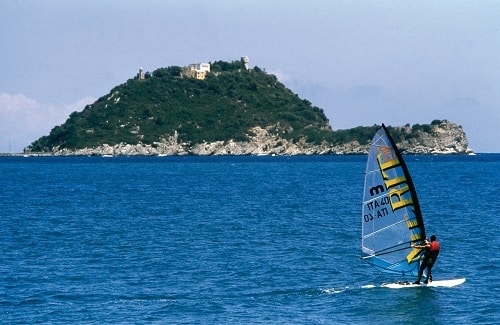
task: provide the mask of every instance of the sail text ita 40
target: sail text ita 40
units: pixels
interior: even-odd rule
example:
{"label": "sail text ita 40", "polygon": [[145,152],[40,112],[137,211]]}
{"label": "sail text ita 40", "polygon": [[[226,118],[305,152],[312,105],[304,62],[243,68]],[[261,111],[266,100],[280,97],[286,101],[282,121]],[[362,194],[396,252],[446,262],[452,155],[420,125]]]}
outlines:
{"label": "sail text ita 40", "polygon": [[368,222],[374,220],[374,218],[380,218],[389,215],[389,211],[387,207],[386,206],[390,204],[389,200],[390,201],[388,196],[382,196],[384,197],[374,199],[374,200],[367,202],[366,201],[366,206],[369,212],[370,213],[364,214],[364,218],[365,222]]}

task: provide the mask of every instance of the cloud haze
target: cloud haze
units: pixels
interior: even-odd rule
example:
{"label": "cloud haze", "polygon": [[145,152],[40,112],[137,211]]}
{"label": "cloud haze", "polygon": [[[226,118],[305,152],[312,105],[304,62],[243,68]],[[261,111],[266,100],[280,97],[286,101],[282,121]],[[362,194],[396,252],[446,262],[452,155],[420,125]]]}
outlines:
{"label": "cloud haze", "polygon": [[60,107],[50,104],[40,103],[33,99],[20,94],[14,95],[1,92],[0,97],[0,139],[4,142],[0,144],[0,148],[6,148],[0,152],[19,152],[35,140],[44,135],[48,135],[51,129],[55,126],[64,123],[71,113],[75,111],[81,111],[84,106],[95,101],[95,98],[90,97],[81,99],[74,103]]}

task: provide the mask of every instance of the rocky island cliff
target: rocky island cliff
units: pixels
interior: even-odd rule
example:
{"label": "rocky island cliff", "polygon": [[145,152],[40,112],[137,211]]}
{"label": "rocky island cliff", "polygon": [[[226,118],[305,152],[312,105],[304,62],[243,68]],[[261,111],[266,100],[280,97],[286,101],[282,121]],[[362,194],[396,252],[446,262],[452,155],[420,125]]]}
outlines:
{"label": "rocky island cliff", "polygon": [[[214,63],[156,69],[151,73],[145,73],[141,70],[137,76],[114,88],[110,92],[79,112],[72,113],[65,123],[52,129],[49,135],[41,137],[25,149],[25,153],[38,153],[54,155],[296,155],[359,154],[367,153],[369,143],[378,126],[364,127],[333,131],[323,110],[300,98],[278,81],[276,77],[256,67],[249,69],[247,60],[243,57],[241,61],[230,62],[218,61]],[[430,124],[396,127],[388,127],[402,153],[429,154],[470,153],[467,138],[461,126],[445,120],[434,120]]]}

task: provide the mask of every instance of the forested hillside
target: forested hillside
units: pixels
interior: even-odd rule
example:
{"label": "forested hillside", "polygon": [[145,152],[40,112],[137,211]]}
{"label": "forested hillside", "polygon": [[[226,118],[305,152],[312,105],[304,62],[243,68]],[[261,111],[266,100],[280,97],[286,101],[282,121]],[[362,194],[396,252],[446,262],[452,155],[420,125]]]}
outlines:
{"label": "forested hillside", "polygon": [[277,80],[274,75],[266,73],[257,67],[249,71],[245,70],[242,62],[238,61],[230,63],[219,61],[211,64],[211,71],[204,80],[180,76],[181,67],[160,68],[147,75],[144,80],[134,78],[116,87],[80,112],[74,112],[63,125],[54,127],[49,135],[41,138],[34,142],[30,149],[34,151],[49,151],[54,147],[73,149],[97,146],[105,143],[111,145],[123,142],[131,144],[143,143],[150,144],[163,138],[177,133],[180,141],[194,143],[231,140],[246,141],[251,128],[257,126],[265,127],[273,126],[273,132],[286,139],[297,141],[303,137],[308,143],[331,139],[332,135],[328,120],[321,109],[312,105],[309,101],[301,99]]}
{"label": "forested hillside", "polygon": [[[210,64],[210,70],[202,80],[183,75],[181,67],[175,66],[157,69],[141,78],[137,76],[116,87],[80,112],[73,112],[65,123],[52,129],[49,135],[43,136],[31,144],[25,151],[30,152],[51,152],[62,151],[69,152],[86,148],[98,148],[104,146],[133,145],[157,147],[159,143],[175,141],[188,151],[197,144],[221,142],[225,143],[232,142],[242,143],[255,141],[256,130],[265,130],[266,136],[275,138],[272,145],[279,147],[284,144],[319,145],[323,148],[351,144],[367,145],[379,125],[333,131],[322,109],[312,105],[308,100],[300,98],[272,75],[257,67],[247,71],[243,61],[226,62],[217,61]],[[422,135],[428,134],[431,138],[440,136],[434,132],[443,121],[435,120],[429,125],[418,125],[389,128],[395,141],[418,145]]]}

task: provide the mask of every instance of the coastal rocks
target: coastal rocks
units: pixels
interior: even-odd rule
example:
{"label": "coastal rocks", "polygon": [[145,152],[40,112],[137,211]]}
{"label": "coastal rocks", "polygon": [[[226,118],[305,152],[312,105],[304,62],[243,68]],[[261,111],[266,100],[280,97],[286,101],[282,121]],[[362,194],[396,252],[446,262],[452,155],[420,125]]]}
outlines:
{"label": "coastal rocks", "polygon": [[[394,128],[403,134],[400,139],[396,138],[394,139],[400,151],[406,154],[466,154],[474,152],[469,148],[466,136],[461,126],[444,120],[439,123],[429,125],[421,129],[415,128],[415,131],[409,125]],[[333,151],[338,154],[368,154],[369,144],[361,144],[356,141],[352,141],[346,143],[334,146]]]}
{"label": "coastal rocks", "polygon": [[[250,130],[248,142],[226,141],[205,142],[197,144],[180,143],[176,134],[153,144],[133,144],[122,143],[112,146],[106,144],[93,148],[88,148],[73,150],[55,148],[53,155],[61,156],[72,155],[127,156],[149,156],[156,155],[160,156],[189,155],[207,156],[212,155],[317,155],[340,154],[367,154],[369,143],[361,144],[357,141],[353,141],[335,145],[324,143],[318,145],[307,143],[304,138],[295,143],[271,133],[272,127],[265,128],[255,127]],[[461,126],[444,120],[437,124],[431,124],[428,130],[417,130],[417,136],[407,137],[413,129],[408,125],[398,128],[402,132],[403,136],[395,141],[402,152],[408,154],[457,154],[471,153],[465,134]]]}
{"label": "coastal rocks", "polygon": [[194,155],[306,155],[330,153],[328,146],[316,146],[308,144],[304,141],[298,143],[294,143],[288,140],[282,138],[274,134],[269,133],[269,129],[263,129],[260,127],[255,127],[250,130],[253,135],[249,135],[249,142],[238,142],[231,140],[227,142],[219,141],[208,144],[208,143],[193,146],[189,152]]}
{"label": "coastal rocks", "polygon": [[[403,153],[414,154],[443,154],[472,153],[473,151],[469,148],[466,136],[461,126],[443,119],[440,124],[430,124],[430,132],[426,132],[422,130],[418,130],[418,137],[398,141],[398,146]],[[401,128],[408,134],[412,129],[408,126]]]}

